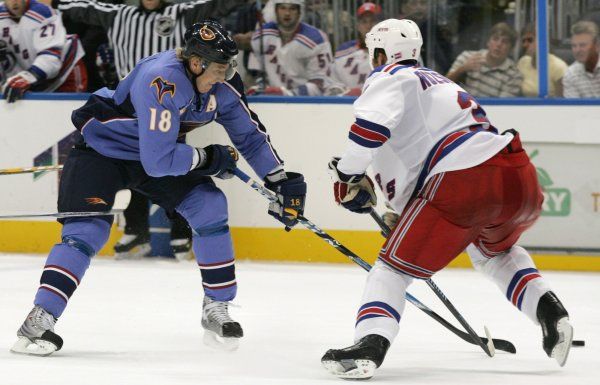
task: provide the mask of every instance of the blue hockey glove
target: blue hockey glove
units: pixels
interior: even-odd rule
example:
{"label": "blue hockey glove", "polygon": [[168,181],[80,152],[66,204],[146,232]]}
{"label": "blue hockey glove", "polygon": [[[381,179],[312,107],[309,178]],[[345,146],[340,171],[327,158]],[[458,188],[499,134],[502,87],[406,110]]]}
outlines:
{"label": "blue hockey glove", "polygon": [[272,202],[269,206],[268,213],[284,224],[288,228],[295,226],[298,222],[298,216],[302,215],[304,210],[307,187],[302,174],[293,172],[285,172],[281,170],[273,174],[268,175],[265,179],[265,187],[277,194],[277,202]]}
{"label": "blue hockey glove", "polygon": [[334,196],[336,203],[353,212],[358,213],[368,213],[377,203],[377,198],[374,189],[374,185],[372,181],[366,174],[354,175],[347,175],[338,170],[337,167],[340,158],[333,157],[328,166],[334,182]]}
{"label": "blue hockey glove", "polygon": [[237,151],[231,146],[214,144],[203,148],[196,148],[199,156],[199,162],[193,172],[198,173],[201,175],[212,176],[222,179],[228,179],[234,176],[233,172],[236,167],[236,163],[239,158]]}

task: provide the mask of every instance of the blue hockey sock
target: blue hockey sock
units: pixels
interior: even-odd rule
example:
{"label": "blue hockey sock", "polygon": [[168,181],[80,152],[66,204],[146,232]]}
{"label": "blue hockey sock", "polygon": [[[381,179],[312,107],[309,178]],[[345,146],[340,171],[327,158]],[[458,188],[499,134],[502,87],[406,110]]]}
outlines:
{"label": "blue hockey sock", "polygon": [[196,233],[193,238],[193,248],[202,276],[204,290],[206,295],[211,298],[218,301],[229,301],[236,297],[237,287],[235,273],[235,264],[231,236],[229,229],[226,223],[221,222],[208,227],[196,229]]}
{"label": "blue hockey sock", "polygon": [[106,241],[110,230],[110,224],[104,220],[93,218],[71,220],[65,223],[62,233],[62,242],[53,247],[46,261],[40,281],[40,286],[35,297],[34,304],[43,308],[57,318],[62,314],[70,298],[78,286],[90,264],[90,260]]}

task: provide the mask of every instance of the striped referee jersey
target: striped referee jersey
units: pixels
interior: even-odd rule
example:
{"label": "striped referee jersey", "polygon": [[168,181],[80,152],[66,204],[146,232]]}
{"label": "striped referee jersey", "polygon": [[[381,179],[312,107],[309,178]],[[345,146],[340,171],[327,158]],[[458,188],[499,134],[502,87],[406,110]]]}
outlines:
{"label": "striped referee jersey", "polygon": [[163,51],[183,46],[184,42],[184,34],[187,27],[194,23],[210,17],[219,18],[227,15],[237,6],[244,4],[246,0],[197,0],[184,3],[171,4],[163,2],[156,10],[149,11],[140,6],[132,6],[121,4],[111,4],[88,0],[59,0],[58,9],[74,21],[99,26],[106,30],[110,44],[114,51],[116,71],[120,79],[124,78],[135,66],[141,59]]}

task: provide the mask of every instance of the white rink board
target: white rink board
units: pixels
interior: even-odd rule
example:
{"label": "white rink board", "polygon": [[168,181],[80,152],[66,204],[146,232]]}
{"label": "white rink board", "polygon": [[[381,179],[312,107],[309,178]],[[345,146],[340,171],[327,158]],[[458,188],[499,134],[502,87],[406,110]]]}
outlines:
{"label": "white rink board", "polygon": [[[600,106],[484,106],[493,123],[501,130],[512,128],[519,129],[530,153],[538,150],[533,162],[543,170],[550,191],[545,208],[551,215],[542,217],[534,229],[525,235],[521,243],[525,245],[600,249],[600,172]],[[346,230],[377,230],[368,216],[356,216],[339,209],[333,202],[331,195],[331,185],[326,166],[331,156],[342,154],[345,145],[348,129],[353,120],[351,104],[320,104],[256,103],[251,105],[266,126],[274,144],[289,170],[299,170],[305,174],[309,187],[306,215],[323,228]],[[81,105],[84,101],[26,100],[12,105],[0,102],[0,128],[3,134],[0,140],[0,168],[31,166],[34,157],[73,130],[70,118],[71,110]],[[30,212],[55,210],[57,187],[56,173],[49,173],[34,182],[31,175],[4,176],[2,180],[4,188],[0,189],[0,212]],[[218,183],[226,192],[230,206],[231,225],[238,227],[274,227],[278,225],[266,215],[263,198],[235,180]],[[197,146],[228,142],[224,130],[215,124],[197,129],[189,135],[188,142]],[[250,170],[243,162],[241,168]]]}
{"label": "white rink board", "polygon": [[[0,384],[5,385],[275,385],[302,385],[349,384],[329,375],[320,365],[320,358],[327,349],[345,347],[352,343],[354,322],[366,274],[358,266],[236,263],[239,293],[235,301],[241,308],[232,308],[232,315],[244,328],[245,335],[237,353],[216,352],[202,344],[201,313],[202,289],[197,265],[188,262],[94,260],[83,281],[54,329],[64,338],[64,348],[53,356],[44,358],[14,355],[7,351],[16,339],[16,331],[30,309],[45,258],[20,255],[0,255],[0,329]],[[468,321],[481,335],[486,324],[494,337],[510,340],[516,345],[517,354],[499,353],[491,359],[476,346],[463,341],[408,303],[400,325],[400,333],[389,351],[385,363],[369,383],[424,385],[595,385],[599,377],[600,308],[589,296],[600,286],[600,273],[545,273],[546,277],[569,311],[575,330],[575,338],[586,340],[588,346],[572,350],[566,366],[562,368],[546,356],[541,347],[541,330],[511,306],[494,284],[472,270],[450,269],[437,274],[435,280]],[[454,320],[423,282],[416,282],[408,289],[411,293],[449,321]]]}

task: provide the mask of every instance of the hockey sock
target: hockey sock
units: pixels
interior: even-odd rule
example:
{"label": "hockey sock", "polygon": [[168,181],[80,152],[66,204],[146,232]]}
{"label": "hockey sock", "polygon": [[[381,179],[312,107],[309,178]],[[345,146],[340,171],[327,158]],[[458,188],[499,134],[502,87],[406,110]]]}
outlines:
{"label": "hockey sock", "polygon": [[228,225],[224,222],[219,223],[195,229],[195,233],[193,237],[193,248],[195,256],[201,272],[204,290],[206,295],[211,298],[218,301],[230,301],[236,296],[237,287],[235,273],[235,264],[231,236]]}
{"label": "hockey sock", "polygon": [[81,281],[90,263],[90,259],[106,242],[110,229],[110,224],[103,219],[88,218],[84,219],[72,219],[65,222],[62,233],[62,242],[53,247],[46,261],[40,281],[40,286],[35,297],[34,304],[41,307],[57,318],[62,314],[69,300]]}
{"label": "hockey sock", "polygon": [[216,301],[230,301],[235,297],[237,289],[235,274],[234,256],[231,236],[228,225],[227,202],[224,194],[213,183],[205,183],[196,186],[177,207],[177,211],[183,216],[194,230],[192,245],[196,259],[201,271],[205,295]]}
{"label": "hockey sock", "polygon": [[378,260],[368,274],[366,285],[363,294],[361,305],[358,311],[355,329],[355,342],[370,334],[375,334],[383,336],[391,343],[397,335],[399,327],[399,322],[405,306],[405,295],[407,287],[411,284],[413,278],[401,273],[398,273],[394,271],[384,263]]}
{"label": "hockey sock", "polygon": [[475,245],[471,244],[466,248],[468,253],[475,268],[494,281],[510,302],[516,307],[529,317],[535,324],[539,324],[536,313],[538,304],[540,297],[550,290],[548,283],[540,274],[536,268],[534,263],[527,251],[523,248],[516,245],[511,248],[508,253],[501,254],[491,258],[486,257]]}

